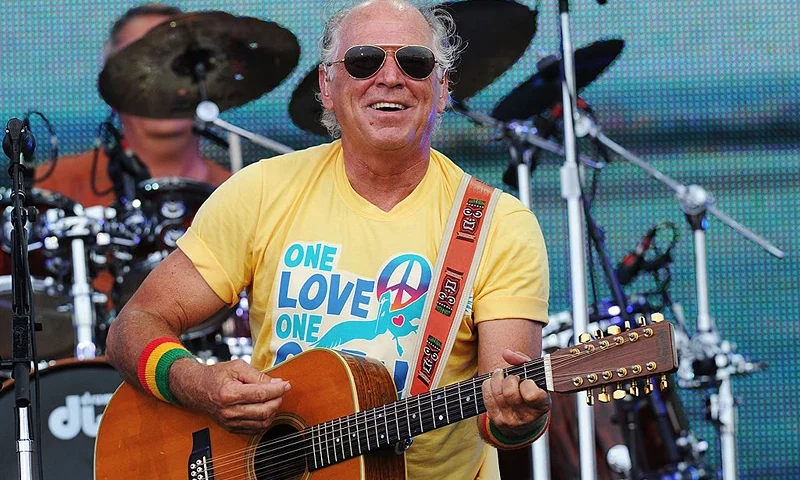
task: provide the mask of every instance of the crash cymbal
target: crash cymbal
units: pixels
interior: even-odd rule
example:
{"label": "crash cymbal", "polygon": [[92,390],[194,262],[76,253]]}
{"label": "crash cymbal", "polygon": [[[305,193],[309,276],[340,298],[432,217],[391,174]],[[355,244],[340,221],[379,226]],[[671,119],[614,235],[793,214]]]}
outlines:
{"label": "crash cymbal", "polygon": [[536,33],[538,12],[516,2],[503,0],[469,0],[458,2],[449,2],[441,5],[454,19],[457,33],[464,42],[465,47],[461,54],[460,61],[450,73],[450,87],[454,98],[461,100],[468,99],[490,84],[513,65],[522,56]]}
{"label": "crash cymbal", "polygon": [[308,73],[294,91],[289,104],[289,115],[293,122],[302,130],[322,136],[329,136],[327,129],[320,123],[320,119],[323,112],[323,107],[317,99],[316,95],[320,93],[318,78],[318,66],[315,65]]}
{"label": "crash cymbal", "polygon": [[[549,57],[540,62],[539,71],[517,87],[496,106],[492,113],[494,118],[501,121],[523,120],[542,113],[547,109],[561,102],[562,96],[560,72],[561,66],[561,60],[555,57]],[[613,39],[595,42],[585,47],[575,50],[574,58],[576,87],[578,92],[587,86],[593,81],[616,59],[623,49],[624,41],[620,39]]]}
{"label": "crash cymbal", "polygon": [[[528,47],[536,31],[538,12],[516,2],[504,0],[469,0],[445,3],[440,6],[453,16],[457,32],[465,46],[459,62],[450,73],[450,86],[454,99],[467,99],[490,84],[516,62]],[[315,96],[319,91],[316,65],[294,91],[289,107],[289,114],[295,124],[302,129],[312,133],[327,136],[327,130],[318,122],[323,110]]]}
{"label": "crash cymbal", "polygon": [[[135,115],[154,118],[194,118],[196,105],[203,99],[201,84],[204,83],[205,97],[217,104],[221,111],[242,105],[261,96],[278,86],[296,66],[300,55],[300,48],[296,37],[289,31],[275,23],[248,17],[239,17],[220,11],[190,13],[177,16],[155,27],[143,37],[127,46],[109,58],[98,79],[98,89],[103,99],[116,110]],[[197,66],[205,72],[198,74]]]}

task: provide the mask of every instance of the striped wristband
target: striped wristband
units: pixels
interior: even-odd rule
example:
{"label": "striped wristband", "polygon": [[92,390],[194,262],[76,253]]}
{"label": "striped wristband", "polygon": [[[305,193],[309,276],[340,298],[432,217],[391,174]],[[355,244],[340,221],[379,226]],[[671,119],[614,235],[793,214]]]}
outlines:
{"label": "striped wristband", "polygon": [[138,365],[138,378],[144,390],[159,399],[174,404],[178,403],[169,390],[169,370],[175,361],[184,357],[194,357],[190,352],[173,338],[163,337],[153,340],[147,345],[141,355]]}
{"label": "striped wristband", "polygon": [[529,434],[523,437],[510,437],[502,434],[490,420],[486,413],[481,414],[478,419],[478,423],[480,434],[486,442],[498,449],[503,450],[510,450],[522,448],[532,443],[540,437],[546,430],[550,423],[550,412],[546,412],[546,421],[538,428]]}

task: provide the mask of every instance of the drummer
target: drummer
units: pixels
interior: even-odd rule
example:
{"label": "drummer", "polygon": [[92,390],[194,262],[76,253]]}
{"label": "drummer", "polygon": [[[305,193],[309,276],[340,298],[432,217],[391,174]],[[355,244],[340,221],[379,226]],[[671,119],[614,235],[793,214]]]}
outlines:
{"label": "drummer", "polygon": [[[118,111],[125,147],[133,152],[148,169],[152,178],[176,176],[200,181],[217,187],[231,175],[227,169],[202,156],[199,146],[199,139],[192,131],[193,119],[154,119],[134,116]],[[115,200],[114,188],[108,174],[109,158],[101,148],[58,159],[54,170],[48,174],[50,164],[37,167],[34,186],[64,195],[84,206],[110,206]],[[149,3],[129,9],[111,27],[103,52],[106,59],[143,36],[154,27],[183,12],[176,7],[158,3]],[[97,156],[97,162],[93,170],[94,157]],[[94,183],[91,178],[96,175]]]}

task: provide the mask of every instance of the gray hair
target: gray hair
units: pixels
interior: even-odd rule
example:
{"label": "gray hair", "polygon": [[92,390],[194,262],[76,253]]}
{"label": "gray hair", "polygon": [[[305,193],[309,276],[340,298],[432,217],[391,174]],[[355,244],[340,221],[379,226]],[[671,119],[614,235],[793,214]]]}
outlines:
{"label": "gray hair", "polygon": [[[451,15],[443,9],[438,7],[416,7],[428,23],[433,37],[433,51],[442,76],[454,66],[462,49],[462,41],[456,33],[455,23]],[[324,30],[319,42],[322,68],[326,70],[324,74],[330,78],[334,72],[324,65],[337,61],[336,57],[341,39],[342,25],[343,21],[357,6],[352,6],[338,11],[326,22]],[[332,137],[337,138],[341,136],[341,128],[334,111],[323,108],[323,112],[320,121]],[[441,118],[441,113],[437,117],[436,125],[438,128]],[[317,98],[321,103],[321,96],[317,93]],[[448,96],[448,107],[450,101]]]}

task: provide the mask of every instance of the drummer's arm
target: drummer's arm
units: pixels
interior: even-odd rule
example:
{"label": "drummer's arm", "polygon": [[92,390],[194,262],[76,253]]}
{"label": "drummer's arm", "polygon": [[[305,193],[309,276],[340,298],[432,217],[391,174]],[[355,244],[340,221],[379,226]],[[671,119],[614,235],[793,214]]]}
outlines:
{"label": "drummer's arm", "polygon": [[[179,334],[197,325],[226,305],[206,282],[186,255],[179,249],[173,252],[151,272],[111,325],[107,341],[108,361],[118,369],[129,384],[144,391],[138,375],[138,367],[146,347],[155,339],[167,337],[177,342]],[[230,431],[238,433],[254,433],[268,428],[281,402],[281,395],[290,389],[288,381],[272,378],[240,360],[206,366],[190,358],[179,358],[168,368],[165,383],[172,400],[185,406],[205,412]]]}

